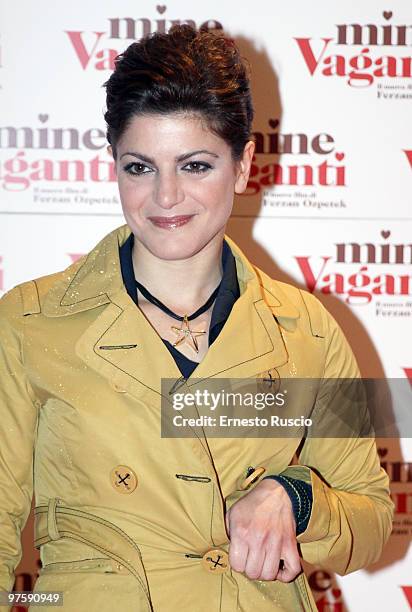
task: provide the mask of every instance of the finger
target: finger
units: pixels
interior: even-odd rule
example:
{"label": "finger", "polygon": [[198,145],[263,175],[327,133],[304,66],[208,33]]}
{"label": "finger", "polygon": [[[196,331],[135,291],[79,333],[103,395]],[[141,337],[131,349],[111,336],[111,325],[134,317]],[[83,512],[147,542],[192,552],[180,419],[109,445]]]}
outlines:
{"label": "finger", "polygon": [[278,574],[280,569],[279,565],[280,561],[280,546],[271,546],[266,548],[264,561],[260,577],[261,580],[274,580]]}
{"label": "finger", "polygon": [[244,573],[251,579],[255,580],[260,578],[265,558],[265,549],[259,544],[255,544],[253,547],[249,546],[247,558]]}
{"label": "finger", "polygon": [[248,555],[248,547],[246,543],[238,537],[232,537],[229,546],[229,565],[234,571],[241,572],[245,572],[246,563]]}
{"label": "finger", "polygon": [[279,569],[276,576],[276,580],[278,580],[281,582],[289,582],[295,578],[302,570],[300,558],[296,547],[291,546],[283,550],[280,561],[279,565]]}

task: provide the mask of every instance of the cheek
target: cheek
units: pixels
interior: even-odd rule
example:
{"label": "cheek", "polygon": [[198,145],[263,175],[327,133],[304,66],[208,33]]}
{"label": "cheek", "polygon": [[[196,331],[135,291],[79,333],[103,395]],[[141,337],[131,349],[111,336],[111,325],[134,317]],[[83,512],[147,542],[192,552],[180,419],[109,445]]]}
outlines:
{"label": "cheek", "polygon": [[233,205],[234,191],[233,176],[229,174],[222,174],[217,181],[206,181],[194,186],[192,192],[193,196],[202,201],[210,211],[215,211],[219,216],[223,216],[226,210]]}
{"label": "cheek", "polygon": [[139,189],[133,182],[126,180],[121,180],[121,178],[118,182],[118,187],[119,191],[120,199],[124,208],[131,209],[135,209],[139,208],[143,205],[146,200],[147,196],[147,188],[139,184]]}

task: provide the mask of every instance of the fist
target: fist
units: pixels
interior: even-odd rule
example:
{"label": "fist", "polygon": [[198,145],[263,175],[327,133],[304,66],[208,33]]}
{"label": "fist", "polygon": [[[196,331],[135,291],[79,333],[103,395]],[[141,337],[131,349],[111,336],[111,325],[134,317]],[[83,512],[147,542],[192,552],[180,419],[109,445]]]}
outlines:
{"label": "fist", "polygon": [[296,538],[296,526],[291,501],[283,486],[275,480],[264,479],[248,493],[236,502],[225,515],[225,523],[230,542],[229,549],[229,563],[233,570],[244,573],[253,580],[278,580],[282,582],[290,582],[302,571]]}

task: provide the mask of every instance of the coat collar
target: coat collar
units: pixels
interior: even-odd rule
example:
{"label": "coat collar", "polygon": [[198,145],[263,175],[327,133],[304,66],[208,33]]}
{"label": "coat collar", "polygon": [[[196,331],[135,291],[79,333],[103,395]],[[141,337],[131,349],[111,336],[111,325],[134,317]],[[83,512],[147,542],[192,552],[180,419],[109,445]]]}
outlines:
{"label": "coat collar", "polygon": [[[97,307],[112,302],[111,298],[121,292],[126,292],[123,284],[119,256],[119,247],[127,240],[131,232],[130,227],[126,224],[117,228],[104,237],[89,253],[83,256],[62,272],[59,279],[46,294],[42,307],[42,313],[48,317],[57,317],[70,315]],[[263,272],[251,264],[239,247],[227,235],[225,237],[235,257],[241,295],[245,292],[247,286],[251,283],[254,300],[263,298],[276,317],[295,319],[299,317],[299,312],[278,284],[274,288],[274,282]]]}
{"label": "coat collar", "polygon": [[[46,294],[42,307],[42,313],[48,317],[61,317],[89,311],[91,316],[84,319],[87,325],[75,345],[76,354],[89,366],[108,379],[115,388],[126,390],[141,400],[160,397],[162,379],[176,380],[182,376],[173,358],[161,339],[128,294],[123,284],[118,250],[132,232],[125,224],[104,237],[95,248],[64,271]],[[278,284],[252,265],[236,244],[226,235],[227,241],[235,257],[240,293],[222,330],[188,380],[188,384],[214,377],[235,378],[253,377],[259,373],[265,373],[285,364],[289,360],[288,350],[279,325],[291,326],[299,316],[299,312]],[[92,309],[98,309],[95,315]]]}
{"label": "coat collar", "polygon": [[50,289],[46,295],[42,307],[42,313],[48,317],[57,317],[71,315],[112,302],[110,296],[116,294],[124,288],[121,273],[118,248],[127,238],[130,233],[130,229],[126,224],[107,234],[88,254],[83,256],[61,273],[61,277]]}
{"label": "coat collar", "polygon": [[297,319],[301,316],[296,306],[290,301],[285,291],[281,289],[279,283],[270,278],[267,274],[252,264],[234,241],[227,236],[225,237],[235,257],[238,276],[241,293],[243,293],[248,284],[253,285],[254,291],[254,296],[259,299],[263,299],[276,318]]}

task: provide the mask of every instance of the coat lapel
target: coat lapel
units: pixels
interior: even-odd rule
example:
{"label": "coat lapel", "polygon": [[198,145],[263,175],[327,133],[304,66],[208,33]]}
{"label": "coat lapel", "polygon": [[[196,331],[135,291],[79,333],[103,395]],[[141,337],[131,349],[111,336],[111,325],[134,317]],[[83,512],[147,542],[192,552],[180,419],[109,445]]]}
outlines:
{"label": "coat lapel", "polygon": [[235,303],[229,317],[215,342],[210,347],[205,357],[193,374],[193,378],[225,377],[236,378],[251,377],[261,372],[279,367],[287,363],[289,356],[280,328],[281,324],[288,328],[299,318],[299,311],[287,298],[283,292],[279,291],[280,299],[263,284],[268,285],[269,277],[253,266],[239,248],[229,237],[225,237],[235,257],[241,295]]}
{"label": "coat lapel", "polygon": [[159,336],[125,291],[120,291],[115,295],[111,295],[111,302],[78,340],[75,348],[77,355],[97,371],[108,378],[115,388],[126,391],[143,401],[157,402],[160,398],[162,378],[177,379],[181,374],[168,350]]}
{"label": "coat lapel", "polygon": [[91,252],[82,257],[64,271],[46,295],[42,307],[43,314],[49,317],[58,317],[74,315],[90,310],[90,324],[76,342],[75,352],[85,363],[107,379],[116,389],[128,391],[138,399],[159,399],[161,377],[176,378],[180,377],[180,373],[172,357],[158,335],[127,293],[123,283],[118,249],[130,235],[131,230],[127,225],[123,225],[104,237]]}

